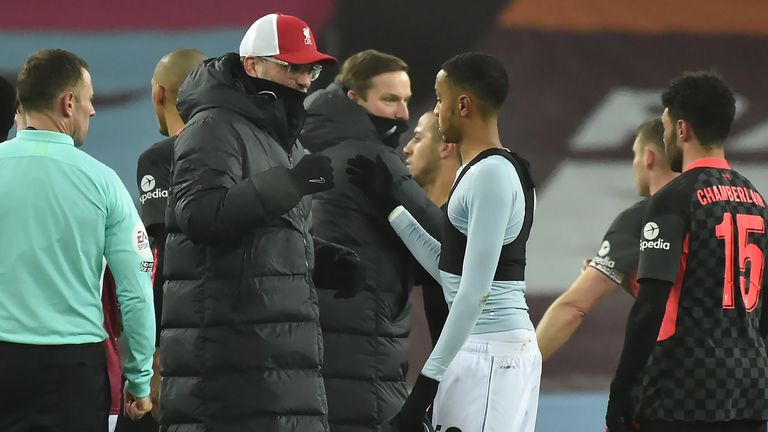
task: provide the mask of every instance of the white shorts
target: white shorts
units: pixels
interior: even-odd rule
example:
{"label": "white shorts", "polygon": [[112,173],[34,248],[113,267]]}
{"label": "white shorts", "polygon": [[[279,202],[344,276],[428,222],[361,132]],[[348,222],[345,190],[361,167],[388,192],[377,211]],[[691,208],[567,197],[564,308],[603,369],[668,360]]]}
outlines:
{"label": "white shorts", "polygon": [[436,432],[534,432],[539,395],[542,361],[534,331],[521,329],[499,333],[471,335],[447,369],[440,383],[434,404],[433,422]]}

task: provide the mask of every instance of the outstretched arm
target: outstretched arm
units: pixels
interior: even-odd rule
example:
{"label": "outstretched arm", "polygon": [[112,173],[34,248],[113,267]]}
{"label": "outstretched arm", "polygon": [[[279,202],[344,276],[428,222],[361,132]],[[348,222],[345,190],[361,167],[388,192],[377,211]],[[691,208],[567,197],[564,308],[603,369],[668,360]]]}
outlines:
{"label": "outstretched arm", "polygon": [[547,310],[536,329],[537,339],[543,360],[546,360],[566,343],[581,324],[584,317],[599,300],[616,289],[618,285],[599,270],[588,266],[573,283],[569,289],[558,297]]}
{"label": "outstretched arm", "polygon": [[440,281],[440,274],[438,266],[441,250],[441,244],[424,229],[408,211],[402,206],[398,206],[389,215],[390,224],[409,250],[419,263],[436,281]]}

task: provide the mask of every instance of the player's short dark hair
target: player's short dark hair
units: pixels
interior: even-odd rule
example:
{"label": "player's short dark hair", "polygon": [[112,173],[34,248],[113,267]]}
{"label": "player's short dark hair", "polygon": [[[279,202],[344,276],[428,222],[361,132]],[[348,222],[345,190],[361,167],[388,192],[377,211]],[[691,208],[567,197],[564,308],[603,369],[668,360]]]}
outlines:
{"label": "player's short dark hair", "polygon": [[373,49],[369,49],[357,53],[346,59],[336,80],[347,89],[352,90],[360,96],[365,99],[368,91],[372,86],[371,79],[380,74],[392,72],[408,72],[409,68],[406,62],[400,58],[393,55],[381,52]]}
{"label": "player's short dark hair", "polygon": [[641,140],[644,144],[652,144],[663,151],[665,147],[663,140],[664,129],[661,119],[657,117],[646,121],[637,128],[637,135],[640,136]]}
{"label": "player's short dark hair", "polygon": [[16,109],[16,101],[17,101],[15,88],[8,80],[1,76],[0,77],[0,141],[4,141],[7,137],[8,132],[13,125]]}
{"label": "player's short dark hair", "polygon": [[16,85],[19,103],[25,112],[39,112],[51,109],[57,96],[64,90],[80,85],[83,80],[83,69],[88,69],[87,63],[75,54],[61,49],[52,49],[35,52],[27,59],[18,75]]}
{"label": "player's short dark hair", "polygon": [[469,52],[457,55],[446,61],[441,68],[452,83],[468,90],[479,99],[482,105],[494,112],[498,111],[506,99],[509,88],[509,77],[503,64],[494,56],[479,52]]}
{"label": "player's short dark hair", "polygon": [[707,146],[722,145],[729,133],[735,116],[735,98],[733,93],[719,76],[711,72],[688,72],[673,80],[662,96],[662,103],[674,121],[683,120],[689,123],[702,145]]}

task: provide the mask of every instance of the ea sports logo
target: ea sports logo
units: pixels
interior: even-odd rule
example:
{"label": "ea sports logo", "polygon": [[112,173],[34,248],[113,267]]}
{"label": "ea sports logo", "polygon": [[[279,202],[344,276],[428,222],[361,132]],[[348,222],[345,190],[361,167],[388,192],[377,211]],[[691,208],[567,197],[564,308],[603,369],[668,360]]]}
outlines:
{"label": "ea sports logo", "polygon": [[155,188],[156,182],[153,176],[149,175],[145,175],[141,180],[140,184],[141,186],[142,191],[147,192],[151,191]]}
{"label": "ea sports logo", "polygon": [[652,240],[657,238],[659,234],[659,228],[657,224],[653,222],[647,222],[643,229],[643,235],[646,240]]}
{"label": "ea sports logo", "polygon": [[610,244],[608,240],[605,240],[602,244],[597,254],[601,257],[605,257],[610,251]]}

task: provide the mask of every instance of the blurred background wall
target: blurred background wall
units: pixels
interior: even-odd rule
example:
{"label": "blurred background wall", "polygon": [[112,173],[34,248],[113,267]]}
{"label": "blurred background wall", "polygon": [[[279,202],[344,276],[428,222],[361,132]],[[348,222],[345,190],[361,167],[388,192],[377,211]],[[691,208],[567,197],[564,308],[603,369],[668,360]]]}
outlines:
{"label": "blurred background wall", "polygon": [[[617,213],[637,200],[631,168],[631,145],[636,127],[645,119],[661,114],[659,95],[670,79],[687,70],[714,70],[720,73],[738,95],[738,114],[726,152],[734,167],[748,176],[762,192],[768,189],[768,2],[762,0],[578,0],[230,0],[61,2],[53,0],[4,1],[0,21],[0,73],[12,80],[29,53],[46,48],[63,48],[79,54],[90,64],[96,95],[96,112],[84,150],[114,168],[137,198],[135,171],[138,154],[160,138],[150,101],[150,78],[159,57],[177,48],[197,48],[212,56],[237,50],[241,36],[254,19],[274,11],[296,15],[308,22],[317,35],[321,49],[342,59],[360,50],[374,48],[400,56],[410,64],[413,87],[412,121],[434,105],[433,79],[443,60],[464,50],[482,50],[502,58],[511,76],[511,92],[502,112],[500,130],[505,145],[531,160],[538,189],[538,209],[529,247],[527,280],[530,311],[535,324],[553,299],[569,286],[580,270],[582,260],[594,255],[609,224]],[[623,293],[614,293],[593,310],[572,340],[544,366],[542,402],[537,431],[602,430],[606,391],[619,354],[630,299]],[[336,70],[327,70],[313,86],[320,89],[332,80]],[[423,333],[416,331],[414,362],[418,364]]]}

